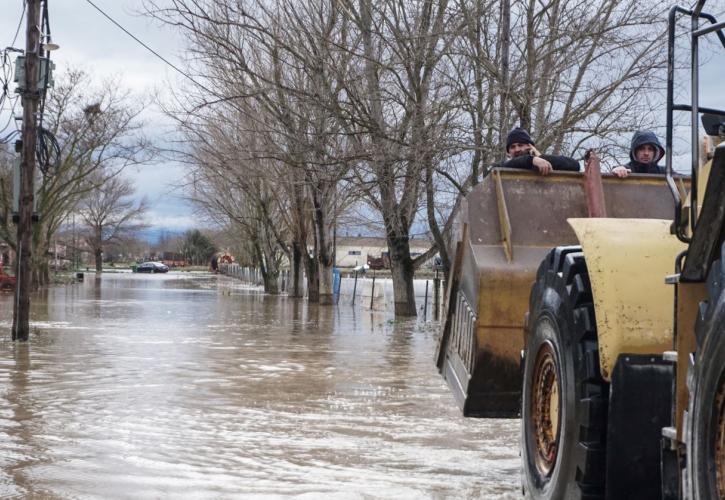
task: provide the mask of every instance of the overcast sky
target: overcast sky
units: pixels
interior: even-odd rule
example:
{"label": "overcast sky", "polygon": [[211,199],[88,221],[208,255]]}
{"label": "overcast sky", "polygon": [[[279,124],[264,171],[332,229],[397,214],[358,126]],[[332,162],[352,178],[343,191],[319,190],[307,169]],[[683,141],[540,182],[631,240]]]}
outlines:
{"label": "overcast sky", "polygon": [[[53,0],[48,2],[50,25],[53,41],[61,47],[52,53],[57,75],[70,67],[83,69],[98,79],[112,77],[139,96],[148,96],[178,81],[181,76],[113,24],[85,0]],[[126,175],[134,179],[139,196],[146,195],[152,205],[147,221],[154,226],[174,230],[180,230],[200,225],[191,206],[177,195],[175,189],[184,170],[174,163],[161,163],[127,170]],[[182,45],[177,36],[170,30],[138,14],[141,4],[140,0],[91,0],[102,10],[166,59],[176,64]],[[2,48],[9,46],[16,31],[22,11],[22,0],[0,0],[0,44]],[[157,141],[163,141],[170,130],[168,123],[153,105],[143,112],[143,120],[151,124],[146,133]],[[25,49],[25,22],[24,20],[14,47]]]}

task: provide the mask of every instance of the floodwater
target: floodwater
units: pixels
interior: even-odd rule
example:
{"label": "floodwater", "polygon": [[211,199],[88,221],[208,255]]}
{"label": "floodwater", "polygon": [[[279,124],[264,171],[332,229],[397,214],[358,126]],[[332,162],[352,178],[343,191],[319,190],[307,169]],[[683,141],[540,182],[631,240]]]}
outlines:
{"label": "floodwater", "polygon": [[438,325],[411,320],[396,322],[387,314],[349,307],[319,308],[298,300],[269,296],[224,276],[173,272],[166,275],[106,274],[99,278],[87,273],[85,283],[50,288],[32,297],[31,340],[23,345],[9,341],[13,295],[0,295],[0,498],[46,499],[173,498],[312,499],[519,499],[518,421],[463,419],[433,363]]}

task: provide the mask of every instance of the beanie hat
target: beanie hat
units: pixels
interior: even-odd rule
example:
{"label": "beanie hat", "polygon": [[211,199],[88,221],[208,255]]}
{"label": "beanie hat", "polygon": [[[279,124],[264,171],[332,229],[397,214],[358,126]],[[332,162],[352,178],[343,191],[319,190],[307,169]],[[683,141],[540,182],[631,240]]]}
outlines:
{"label": "beanie hat", "polygon": [[529,144],[533,145],[535,144],[528,132],[524,129],[520,127],[516,127],[510,131],[507,137],[506,146],[506,151],[508,151],[512,144],[516,143],[523,144]]}

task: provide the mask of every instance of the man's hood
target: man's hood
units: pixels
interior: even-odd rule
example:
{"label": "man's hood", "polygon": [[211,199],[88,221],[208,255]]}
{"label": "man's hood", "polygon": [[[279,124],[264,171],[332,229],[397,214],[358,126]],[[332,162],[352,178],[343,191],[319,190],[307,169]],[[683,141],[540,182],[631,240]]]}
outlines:
{"label": "man's hood", "polygon": [[630,152],[630,160],[637,162],[635,155],[636,148],[646,144],[651,144],[656,148],[658,152],[655,156],[654,160],[650,163],[657,163],[665,154],[665,150],[654,133],[650,131],[636,131],[632,138]]}

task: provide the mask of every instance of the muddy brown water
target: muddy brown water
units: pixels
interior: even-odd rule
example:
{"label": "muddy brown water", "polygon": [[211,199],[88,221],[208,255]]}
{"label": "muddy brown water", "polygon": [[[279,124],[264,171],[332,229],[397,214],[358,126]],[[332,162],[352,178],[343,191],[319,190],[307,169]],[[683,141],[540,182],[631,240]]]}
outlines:
{"label": "muddy brown water", "polygon": [[87,273],[85,283],[51,288],[32,297],[31,342],[24,344],[11,343],[12,295],[0,294],[0,498],[52,499],[163,498],[436,499],[519,499],[518,421],[463,419],[433,363],[438,324],[410,320],[394,322],[389,315],[353,307],[321,308],[283,297],[271,297],[226,277],[174,272],[164,275],[105,274],[99,279]]}

